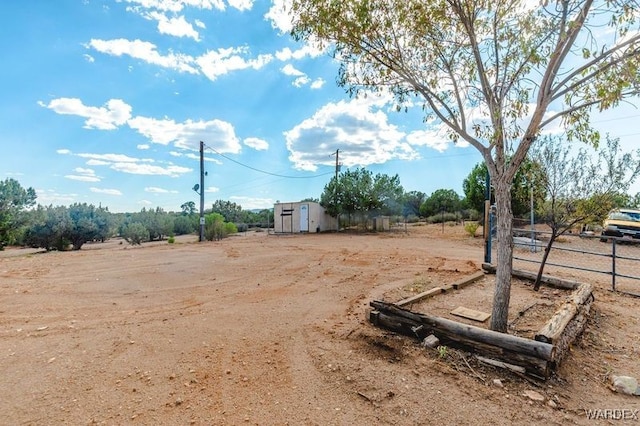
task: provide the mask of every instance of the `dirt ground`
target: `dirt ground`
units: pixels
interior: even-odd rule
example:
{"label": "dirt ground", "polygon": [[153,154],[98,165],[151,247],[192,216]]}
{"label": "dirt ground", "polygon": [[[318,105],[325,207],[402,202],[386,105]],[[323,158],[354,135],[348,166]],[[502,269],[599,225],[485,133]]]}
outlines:
{"label": "dirt ground", "polygon": [[[640,377],[640,299],[608,292],[609,284],[596,282],[595,300],[586,331],[553,377],[544,383],[477,363],[472,355],[451,349],[444,352],[421,347],[420,342],[377,329],[368,323],[365,312],[371,299],[398,299],[428,286],[451,283],[478,270],[482,260],[482,240],[468,237],[462,227],[412,226],[405,231],[362,235],[350,234],[268,235],[264,232],[248,232],[217,242],[197,243],[194,237],[180,237],[176,244],[154,243],[134,248],[118,240],[86,245],[78,252],[36,253],[32,250],[10,249],[0,253],[0,424],[15,425],[89,424],[202,425],[405,425],[446,424],[471,425],[639,423],[640,398],[611,392],[608,378],[612,374]],[[459,305],[483,310],[492,297],[493,279],[489,275],[451,299],[440,299],[442,312]],[[619,410],[628,420],[589,420],[588,410]],[[565,296],[548,289],[538,295],[542,309]],[[531,389],[546,398],[536,402],[524,394]],[[511,312],[517,315],[519,300],[514,296]],[[531,292],[524,285],[518,292]]]}

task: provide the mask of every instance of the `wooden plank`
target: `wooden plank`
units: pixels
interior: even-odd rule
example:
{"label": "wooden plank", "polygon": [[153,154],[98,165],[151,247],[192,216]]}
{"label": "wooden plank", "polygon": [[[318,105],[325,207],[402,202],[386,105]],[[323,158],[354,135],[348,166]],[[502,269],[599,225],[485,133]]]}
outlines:
{"label": "wooden plank", "polygon": [[451,285],[454,289],[458,290],[469,285],[485,276],[485,274],[483,271],[479,271],[469,276],[459,280],[451,284]]}
{"label": "wooden plank", "polygon": [[489,317],[490,319],[491,314],[459,306],[450,313],[454,315],[476,321],[481,322],[485,322]]}
{"label": "wooden plank", "polygon": [[395,304],[401,306],[405,306],[434,296],[443,292],[440,286],[432,289],[425,291],[413,296],[400,301]]}

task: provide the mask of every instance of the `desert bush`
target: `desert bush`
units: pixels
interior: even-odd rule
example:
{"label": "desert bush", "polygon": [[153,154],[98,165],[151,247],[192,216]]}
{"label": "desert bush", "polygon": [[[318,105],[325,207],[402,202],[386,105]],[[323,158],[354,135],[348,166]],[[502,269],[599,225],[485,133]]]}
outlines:
{"label": "desert bush", "polygon": [[175,237],[172,235],[171,234],[168,238],[167,242],[170,244],[174,244],[175,242]]}
{"label": "desert bush", "polygon": [[434,223],[451,222],[457,222],[460,218],[460,217],[459,213],[451,213],[445,212],[447,213],[440,213],[426,218],[427,223],[436,224]]}
{"label": "desert bush", "polygon": [[141,223],[137,222],[127,224],[124,228],[121,236],[131,245],[140,245],[142,242],[149,241],[150,237],[148,229]]}
{"label": "desert bush", "polygon": [[471,237],[475,237],[476,236],[476,232],[479,227],[479,223],[477,222],[466,222],[464,226],[465,230]]}

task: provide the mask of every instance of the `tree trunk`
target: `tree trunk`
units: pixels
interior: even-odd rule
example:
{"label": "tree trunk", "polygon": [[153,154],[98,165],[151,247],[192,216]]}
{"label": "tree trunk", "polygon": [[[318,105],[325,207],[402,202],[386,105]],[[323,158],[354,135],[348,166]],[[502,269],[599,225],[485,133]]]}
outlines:
{"label": "tree trunk", "polygon": [[511,205],[510,185],[498,178],[494,185],[497,208],[497,238],[496,283],[494,295],[491,322],[490,326],[491,330],[506,333],[508,325],[508,311],[510,299],[510,291],[512,272],[512,265],[513,243],[512,233],[513,215]]}
{"label": "tree trunk", "polygon": [[549,255],[551,249],[554,242],[557,237],[557,233],[555,229],[553,229],[552,234],[548,243],[545,248],[545,250],[538,272],[535,282],[533,287],[534,291],[538,291],[541,285],[541,281],[545,265]]}

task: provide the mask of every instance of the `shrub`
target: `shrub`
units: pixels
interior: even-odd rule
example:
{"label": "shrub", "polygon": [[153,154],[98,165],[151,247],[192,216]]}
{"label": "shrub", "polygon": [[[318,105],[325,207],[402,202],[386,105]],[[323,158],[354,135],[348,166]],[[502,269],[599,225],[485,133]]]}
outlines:
{"label": "shrub", "polygon": [[124,228],[121,236],[131,245],[139,245],[143,242],[150,240],[149,232],[146,227],[142,224],[138,222],[134,222],[129,224]]}
{"label": "shrub", "polygon": [[477,222],[466,222],[464,226],[465,230],[470,236],[475,238],[477,229],[479,228],[479,223]]}
{"label": "shrub", "polygon": [[175,237],[171,235],[172,236],[169,236],[167,241],[168,241],[169,244],[174,244],[175,242]]}

